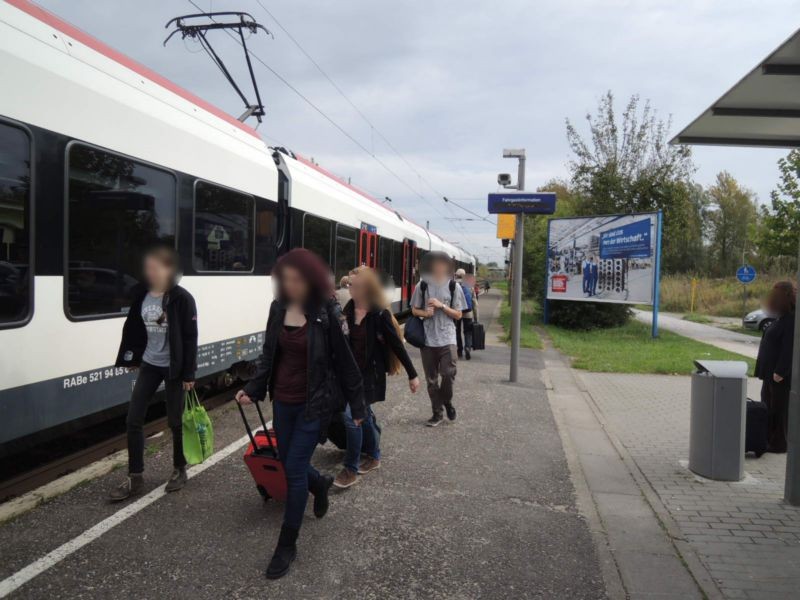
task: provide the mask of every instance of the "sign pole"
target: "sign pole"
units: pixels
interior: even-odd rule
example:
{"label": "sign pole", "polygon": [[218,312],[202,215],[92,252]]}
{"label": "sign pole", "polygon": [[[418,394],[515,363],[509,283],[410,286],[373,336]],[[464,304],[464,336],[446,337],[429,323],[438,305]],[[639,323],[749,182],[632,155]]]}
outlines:
{"label": "sign pole", "polygon": [[[785,477],[784,499],[789,505],[800,506],[800,369],[798,365],[800,361],[800,319],[795,319],[793,351],[788,414],[788,442]],[[800,251],[797,258],[800,260]],[[796,277],[800,278],[800,272]]]}
{"label": "sign pole", "polygon": [[544,286],[543,307],[543,324],[547,325],[549,321],[549,304],[548,295],[550,278],[549,263],[550,230],[550,221],[548,221],[547,234],[545,252],[546,253],[545,260]]}
{"label": "sign pole", "polygon": [[509,174],[500,173],[497,183],[507,188],[515,188],[514,192],[489,193],[488,198],[488,213],[493,214],[516,214],[515,237],[512,252],[511,319],[511,356],[509,381],[513,383],[518,381],[518,364],[520,348],[522,299],[524,240],[524,214],[545,214],[550,215],[555,212],[557,196],[552,192],[525,192],[525,168],[526,162],[524,149],[504,149],[503,158],[518,158],[518,179],[516,185],[511,185]]}
{"label": "sign pole", "polygon": [[[513,249],[512,294],[511,345],[511,359],[509,380],[513,383],[518,382],[518,366],[520,346],[521,330],[523,253],[524,247],[524,213],[519,213],[516,219],[514,245]],[[525,184],[525,155],[518,156],[518,169],[517,190],[524,191]]]}
{"label": "sign pole", "polygon": [[658,320],[660,301],[660,277],[662,234],[662,212],[660,209],[657,214],[656,235],[656,248],[654,260],[654,269],[652,327],[651,335],[653,339],[658,338]]}

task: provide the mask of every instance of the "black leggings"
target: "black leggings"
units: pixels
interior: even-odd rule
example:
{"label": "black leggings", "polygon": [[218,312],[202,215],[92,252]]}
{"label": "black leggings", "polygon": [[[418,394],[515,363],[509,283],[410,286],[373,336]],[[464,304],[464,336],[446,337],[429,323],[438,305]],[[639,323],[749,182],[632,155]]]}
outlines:
{"label": "black leggings", "polygon": [[153,366],[147,363],[141,363],[129,405],[126,423],[129,464],[129,473],[141,474],[144,469],[144,435],[143,428],[148,405],[163,381],[165,385],[165,396],[167,417],[173,440],[173,464],[175,468],[182,468],[186,466],[182,445],[182,421],[183,403],[182,382],[178,379],[169,379],[169,368]]}
{"label": "black leggings", "polygon": [[791,384],[786,379],[780,383],[774,382],[771,378],[763,381],[761,396],[762,400],[766,405],[768,410],[768,451],[782,453],[787,451],[789,399]]}

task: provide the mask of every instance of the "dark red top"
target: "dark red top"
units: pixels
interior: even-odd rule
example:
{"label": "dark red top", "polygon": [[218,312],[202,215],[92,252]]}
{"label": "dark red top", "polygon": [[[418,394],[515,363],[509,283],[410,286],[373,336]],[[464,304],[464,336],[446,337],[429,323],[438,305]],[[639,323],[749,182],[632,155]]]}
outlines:
{"label": "dark red top", "polygon": [[277,364],[274,371],[273,388],[272,392],[274,400],[288,404],[300,404],[305,403],[307,390],[307,323],[300,327],[283,327],[278,338]]}
{"label": "dark red top", "polygon": [[350,329],[350,339],[352,351],[357,364],[362,371],[366,369],[366,319],[364,319],[358,324],[353,323]]}

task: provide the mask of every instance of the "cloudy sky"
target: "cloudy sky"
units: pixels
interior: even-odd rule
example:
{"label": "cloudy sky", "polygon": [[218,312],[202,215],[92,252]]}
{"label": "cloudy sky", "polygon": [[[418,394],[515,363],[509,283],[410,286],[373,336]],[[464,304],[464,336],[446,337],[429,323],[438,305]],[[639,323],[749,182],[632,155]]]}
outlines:
{"label": "cloudy sky", "polygon": [[[309,156],[379,197],[391,196],[395,208],[470,249],[487,261],[503,257],[490,224],[453,220],[471,216],[442,202],[442,194],[483,214],[487,192],[496,190],[496,173],[515,170],[515,164],[500,157],[504,147],[526,147],[528,154],[527,186],[531,189],[554,177],[566,177],[569,154],[565,137],[565,118],[579,123],[606,90],[612,90],[621,103],[634,93],[650,100],[661,116],[673,118],[673,134],[686,125],[795,30],[796,2],[777,0],[496,0],[491,2],[472,0],[260,0],[273,16],[298,41],[381,133],[375,133],[317,70],[256,0],[193,0],[204,10],[246,10],[274,33],[274,40],[261,34],[249,41],[252,51],[392,169],[405,181],[399,182],[264,67],[255,67],[268,114],[259,131],[270,145],[281,144]],[[242,112],[242,104],[205,55],[177,38],[164,48],[165,24],[170,17],[198,11],[186,0],[38,0],[41,5],[236,116]],[[697,148],[694,155],[699,183],[710,184],[718,171],[726,169],[765,201],[777,178],[776,160],[786,152],[761,149]],[[242,65],[241,50],[220,33],[218,50],[232,67]],[[402,155],[401,159],[379,138],[383,134]]]}

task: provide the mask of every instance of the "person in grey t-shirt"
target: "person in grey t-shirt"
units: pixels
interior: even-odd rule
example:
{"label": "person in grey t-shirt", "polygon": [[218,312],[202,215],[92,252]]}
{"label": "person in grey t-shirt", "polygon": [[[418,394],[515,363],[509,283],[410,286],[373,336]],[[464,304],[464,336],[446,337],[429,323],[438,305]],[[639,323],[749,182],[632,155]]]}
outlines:
{"label": "person in grey t-shirt", "polygon": [[159,367],[170,367],[170,353],[168,337],[168,327],[166,315],[163,309],[163,294],[156,294],[148,292],[142,302],[141,316],[145,326],[147,341],[142,360],[151,365]]}
{"label": "person in grey t-shirt", "polygon": [[426,346],[420,349],[433,415],[426,423],[433,428],[442,422],[445,409],[449,420],[455,420],[456,412],[452,403],[454,382],[456,374],[456,328],[455,321],[462,317],[462,312],[466,307],[466,300],[462,289],[453,279],[453,262],[444,252],[430,252],[424,258],[422,281],[415,288],[411,301],[413,315],[424,319]]}

